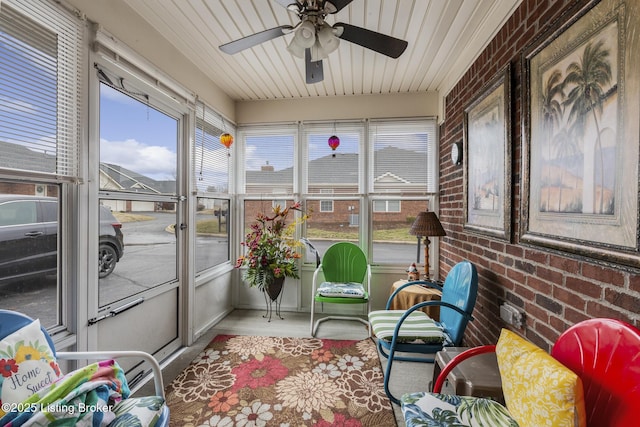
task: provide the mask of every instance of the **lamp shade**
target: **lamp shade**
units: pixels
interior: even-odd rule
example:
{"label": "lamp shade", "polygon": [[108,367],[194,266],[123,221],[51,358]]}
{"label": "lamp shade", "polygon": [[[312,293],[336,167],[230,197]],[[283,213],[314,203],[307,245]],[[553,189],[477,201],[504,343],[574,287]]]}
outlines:
{"label": "lamp shade", "polygon": [[427,211],[423,211],[418,214],[409,231],[410,235],[423,236],[445,236],[446,233],[435,212]]}

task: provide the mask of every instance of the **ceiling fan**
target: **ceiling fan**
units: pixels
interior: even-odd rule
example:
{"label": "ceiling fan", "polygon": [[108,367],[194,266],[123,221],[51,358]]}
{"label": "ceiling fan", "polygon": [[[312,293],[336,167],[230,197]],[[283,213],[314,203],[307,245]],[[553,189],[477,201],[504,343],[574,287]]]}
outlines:
{"label": "ceiling fan", "polygon": [[404,51],[408,45],[406,41],[360,27],[355,26],[345,23],[337,23],[332,26],[325,22],[326,15],[335,14],[350,4],[354,0],[274,0],[279,4],[299,17],[300,22],[294,26],[284,25],[259,32],[219,46],[222,51],[229,54],[234,54],[262,43],[292,33],[294,35],[287,48],[292,54],[305,59],[306,84],[318,83],[324,79],[322,60],[338,48],[340,39],[356,44],[393,58],[398,58]]}

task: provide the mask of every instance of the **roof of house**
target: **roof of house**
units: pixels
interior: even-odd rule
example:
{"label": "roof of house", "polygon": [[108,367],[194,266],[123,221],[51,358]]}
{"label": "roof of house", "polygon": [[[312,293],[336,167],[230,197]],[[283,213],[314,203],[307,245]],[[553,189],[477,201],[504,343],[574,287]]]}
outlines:
{"label": "roof of house", "polygon": [[[374,166],[375,181],[401,182],[405,184],[422,184],[426,185],[427,179],[426,165],[424,163],[424,154],[391,146],[376,151]],[[335,157],[329,155],[309,161],[308,180],[311,186],[351,184],[355,186],[358,182],[358,167],[359,155],[355,153],[336,153]],[[293,168],[289,167],[281,170],[261,170],[247,171],[246,175],[247,183],[253,185],[263,185],[270,186],[274,184],[293,181]]]}

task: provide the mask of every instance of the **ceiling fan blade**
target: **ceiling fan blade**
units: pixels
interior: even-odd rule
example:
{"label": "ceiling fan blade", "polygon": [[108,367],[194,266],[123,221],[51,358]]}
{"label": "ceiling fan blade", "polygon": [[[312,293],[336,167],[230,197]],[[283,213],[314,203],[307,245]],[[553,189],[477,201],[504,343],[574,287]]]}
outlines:
{"label": "ceiling fan blade", "polygon": [[299,4],[301,3],[295,0],[274,0],[278,3],[283,7],[287,8],[289,5],[297,3]]}
{"label": "ceiling fan blade", "polygon": [[316,61],[311,61],[311,51],[308,47],[305,51],[305,60],[306,82],[307,84],[311,84],[320,82],[324,79],[323,70],[323,65],[322,60]]}
{"label": "ceiling fan blade", "polygon": [[259,32],[225,44],[219,46],[219,49],[228,54],[234,54],[262,43],[282,36],[286,34],[295,27],[288,25],[284,25],[282,26],[273,28]]}
{"label": "ceiling fan blade", "polygon": [[[325,0],[325,3],[330,3],[335,7],[335,11],[329,12],[332,13],[336,13],[338,12],[350,4],[353,0]],[[325,6],[325,11],[326,9],[326,4]],[[286,0],[281,0],[284,1],[288,1]]]}
{"label": "ceiling fan blade", "polygon": [[406,41],[399,39],[363,28],[344,23],[336,23],[333,27],[340,27],[343,29],[342,34],[337,37],[393,58],[398,58],[404,52],[408,45]]}

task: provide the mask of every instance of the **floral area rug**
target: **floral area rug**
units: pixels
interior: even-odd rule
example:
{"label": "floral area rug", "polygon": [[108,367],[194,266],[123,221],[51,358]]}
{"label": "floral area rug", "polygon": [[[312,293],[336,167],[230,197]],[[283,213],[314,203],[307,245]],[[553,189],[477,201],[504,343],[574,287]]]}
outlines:
{"label": "floral area rug", "polygon": [[374,341],[370,339],[360,341],[307,338],[289,338],[218,335],[167,388],[167,400],[170,410],[172,426],[338,426],[349,427],[372,426],[380,427],[397,425],[391,404],[383,390],[383,374]]}

